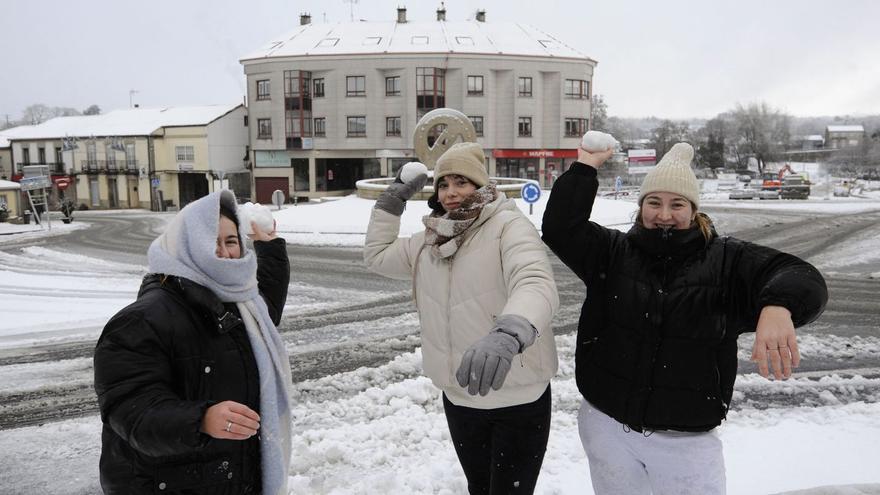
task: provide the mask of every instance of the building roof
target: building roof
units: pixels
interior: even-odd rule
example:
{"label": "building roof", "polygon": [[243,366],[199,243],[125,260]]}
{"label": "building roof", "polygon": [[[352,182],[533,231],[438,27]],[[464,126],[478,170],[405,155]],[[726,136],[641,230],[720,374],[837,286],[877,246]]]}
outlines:
{"label": "building roof", "polygon": [[0,180],[0,190],[9,190],[20,189],[21,186],[20,183],[11,181],[4,180]]}
{"label": "building roof", "polygon": [[864,132],[864,127],[861,125],[830,125],[826,127],[828,132]]}
{"label": "building roof", "polygon": [[240,104],[174,107],[149,109],[141,108],[118,110],[99,115],[85,116],[58,117],[34,126],[25,126],[3,131],[8,140],[58,139],[67,136],[83,137],[132,136],[142,136],[149,135],[163,127],[206,125],[236,109]]}
{"label": "building roof", "polygon": [[483,22],[473,21],[410,21],[402,23],[391,21],[330,23],[301,25],[291,32],[278,36],[255,52],[242,57],[241,62],[278,57],[337,55],[435,53],[492,54],[578,59],[596,62],[587,56],[542,30],[527,24],[504,22]]}

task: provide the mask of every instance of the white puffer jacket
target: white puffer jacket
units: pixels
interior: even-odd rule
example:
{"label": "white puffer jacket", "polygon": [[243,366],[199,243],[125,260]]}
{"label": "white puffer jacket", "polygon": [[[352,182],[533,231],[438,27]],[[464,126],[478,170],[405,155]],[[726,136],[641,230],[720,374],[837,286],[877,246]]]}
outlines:
{"label": "white puffer jacket", "polygon": [[[436,258],[429,246],[424,247],[424,230],[408,238],[398,238],[400,218],[379,209],[373,210],[366,237],[364,257],[369,270],[396,279],[411,279],[415,273],[414,294],[420,319],[424,371],[455,405],[481,409],[491,409],[534,402],[542,395],[557,370],[558,360],[550,322],[558,306],[557,290],[545,247],[532,224],[504,194],[486,206],[466,234],[466,239],[452,258],[444,259]],[[488,334],[493,327],[495,316],[513,314],[526,318],[539,332],[536,342],[513,360],[510,372],[500,390],[491,390],[487,396],[472,396],[456,382],[455,375],[464,353],[474,342]]]}

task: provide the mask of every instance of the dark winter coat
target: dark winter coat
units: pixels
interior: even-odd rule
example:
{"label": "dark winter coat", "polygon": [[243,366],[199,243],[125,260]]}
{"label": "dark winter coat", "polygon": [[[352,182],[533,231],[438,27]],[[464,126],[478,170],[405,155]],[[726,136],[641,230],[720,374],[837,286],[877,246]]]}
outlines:
{"label": "dark winter coat", "polygon": [[[107,494],[184,493],[190,494],[261,493],[260,456],[258,435],[243,441],[215,439],[199,431],[203,415],[209,406],[227,400],[239,402],[259,413],[259,374],[246,331],[235,304],[223,304],[209,289],[183,278],[152,274],[145,277],[136,301],[119,312],[107,323],[97,344],[94,360],[95,382],[103,424],[100,470],[102,488]],[[289,263],[283,238],[254,244],[258,263],[258,285],[274,324],[279,324],[289,281]]]}
{"label": "dark winter coat", "polygon": [[823,311],[828,295],[823,278],[813,266],[794,256],[733,238],[714,237],[707,242],[698,228],[665,232],[636,225],[626,234],[588,221],[598,186],[595,169],[577,162],[556,181],[543,218],[543,240],[588,287],[580,318],[576,351],[576,381],[581,394],[598,409],[636,430],[708,431],[718,425],[725,416],[731,400],[737,368],[737,338],[740,333],[754,331],[761,309],[769,305],[785,306],[791,313],[795,327],[814,321]]}

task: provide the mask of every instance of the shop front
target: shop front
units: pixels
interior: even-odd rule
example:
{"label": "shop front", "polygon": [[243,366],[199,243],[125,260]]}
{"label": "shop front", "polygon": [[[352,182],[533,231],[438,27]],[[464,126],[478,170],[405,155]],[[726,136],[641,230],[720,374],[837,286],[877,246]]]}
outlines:
{"label": "shop front", "polygon": [[511,149],[495,149],[492,154],[495,161],[495,176],[502,177],[524,178],[538,181],[542,187],[549,188],[560,174],[567,170],[577,158],[577,149],[533,150]]}

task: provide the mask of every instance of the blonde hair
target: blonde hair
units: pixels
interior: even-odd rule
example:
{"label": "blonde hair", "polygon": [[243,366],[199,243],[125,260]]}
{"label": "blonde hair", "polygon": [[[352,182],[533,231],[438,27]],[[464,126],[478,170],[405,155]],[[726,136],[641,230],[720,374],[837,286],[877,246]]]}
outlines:
{"label": "blonde hair", "polygon": [[[692,219],[691,226],[697,226],[704,238],[707,244],[712,238],[712,233],[713,223],[710,217],[701,211],[697,211],[697,207],[691,201],[691,205],[694,212],[694,218]],[[642,220],[643,201],[639,203],[639,208],[635,214],[634,223],[644,227]]]}

